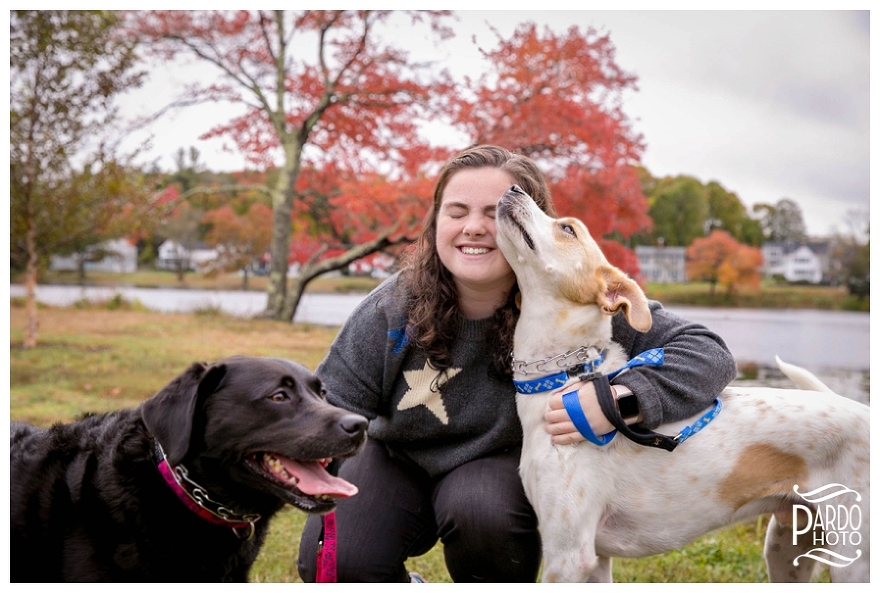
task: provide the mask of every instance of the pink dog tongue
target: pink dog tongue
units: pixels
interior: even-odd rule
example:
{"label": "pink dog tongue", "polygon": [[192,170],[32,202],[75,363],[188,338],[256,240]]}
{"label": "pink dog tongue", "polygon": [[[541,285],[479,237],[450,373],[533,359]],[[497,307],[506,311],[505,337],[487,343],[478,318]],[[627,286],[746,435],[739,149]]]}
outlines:
{"label": "pink dog tongue", "polygon": [[317,462],[300,462],[284,458],[280,458],[281,462],[286,471],[298,479],[297,488],[303,493],[311,496],[320,495],[327,495],[342,498],[346,498],[354,495],[358,492],[358,488],[352,484],[340,478],[331,475]]}

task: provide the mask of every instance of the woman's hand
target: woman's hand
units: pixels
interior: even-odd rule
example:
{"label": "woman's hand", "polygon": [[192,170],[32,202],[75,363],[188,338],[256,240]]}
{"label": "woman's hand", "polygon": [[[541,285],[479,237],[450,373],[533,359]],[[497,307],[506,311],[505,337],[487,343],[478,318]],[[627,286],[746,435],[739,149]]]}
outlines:
{"label": "woman's hand", "polygon": [[598,437],[613,431],[614,427],[601,410],[595,390],[593,381],[573,384],[552,395],[549,401],[550,410],[545,414],[545,429],[551,436],[551,443],[561,445],[577,443],[586,440],[577,430],[564,407],[562,400],[562,395],[577,389],[580,403],[592,430]]}

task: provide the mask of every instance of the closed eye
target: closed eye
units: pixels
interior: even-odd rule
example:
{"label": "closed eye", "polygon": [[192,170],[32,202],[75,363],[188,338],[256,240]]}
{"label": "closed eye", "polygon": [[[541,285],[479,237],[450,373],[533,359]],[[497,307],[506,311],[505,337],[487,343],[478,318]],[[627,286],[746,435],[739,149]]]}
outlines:
{"label": "closed eye", "polygon": [[560,228],[565,232],[576,238],[577,236],[576,232],[572,225],[565,223],[560,223]]}

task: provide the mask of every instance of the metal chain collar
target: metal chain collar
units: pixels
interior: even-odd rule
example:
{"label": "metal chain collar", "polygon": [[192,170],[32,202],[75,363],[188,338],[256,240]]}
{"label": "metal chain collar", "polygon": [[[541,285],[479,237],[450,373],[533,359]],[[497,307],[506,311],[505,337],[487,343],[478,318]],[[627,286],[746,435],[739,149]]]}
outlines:
{"label": "metal chain collar", "polygon": [[170,471],[170,475],[176,483],[180,490],[195,504],[209,514],[223,521],[234,524],[247,524],[247,531],[240,531],[244,525],[231,527],[235,535],[241,539],[248,541],[253,537],[255,530],[255,524],[262,517],[258,514],[252,514],[238,515],[223,504],[213,500],[209,497],[206,489],[189,477],[187,469],[183,465],[171,466],[167,462],[167,458],[160,444],[155,440],[156,452],[160,459],[164,460],[166,466]]}
{"label": "metal chain collar", "polygon": [[595,346],[584,346],[568,352],[548,358],[532,361],[522,361],[512,356],[511,365],[513,372],[525,376],[536,374],[548,374],[586,364],[601,358],[604,352]]}
{"label": "metal chain collar", "polygon": [[[196,504],[213,515],[228,522],[243,522],[254,523],[260,519],[260,515],[256,514],[236,515],[235,512],[229,509],[222,504],[215,501],[210,498],[206,490],[189,477],[187,470],[183,465],[173,466],[172,470],[183,490]],[[185,481],[190,487],[184,487],[181,481]]]}

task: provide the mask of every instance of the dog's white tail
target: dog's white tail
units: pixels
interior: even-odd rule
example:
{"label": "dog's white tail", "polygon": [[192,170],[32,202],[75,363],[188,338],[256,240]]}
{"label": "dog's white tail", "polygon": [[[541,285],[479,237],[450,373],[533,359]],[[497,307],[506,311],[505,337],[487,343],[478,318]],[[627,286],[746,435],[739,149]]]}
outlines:
{"label": "dog's white tail", "polygon": [[782,372],[795,383],[798,388],[806,390],[820,391],[828,393],[835,393],[814,375],[810,372],[798,366],[784,362],[777,355],[775,358],[777,364]]}

